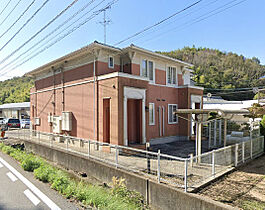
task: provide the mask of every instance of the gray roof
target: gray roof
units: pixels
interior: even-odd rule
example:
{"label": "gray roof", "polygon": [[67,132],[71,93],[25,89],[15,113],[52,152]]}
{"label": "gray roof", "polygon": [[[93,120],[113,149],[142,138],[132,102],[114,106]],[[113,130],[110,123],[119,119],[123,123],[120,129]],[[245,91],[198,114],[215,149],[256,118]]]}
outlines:
{"label": "gray roof", "polygon": [[0,105],[0,109],[8,109],[17,108],[15,109],[20,108],[30,108],[30,102],[24,102],[20,103],[9,103]]}

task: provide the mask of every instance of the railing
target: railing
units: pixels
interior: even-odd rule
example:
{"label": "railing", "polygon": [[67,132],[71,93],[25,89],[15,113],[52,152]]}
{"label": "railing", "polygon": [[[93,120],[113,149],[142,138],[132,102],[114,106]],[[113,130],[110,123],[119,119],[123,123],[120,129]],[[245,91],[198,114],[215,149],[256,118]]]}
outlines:
{"label": "railing", "polygon": [[79,154],[92,159],[106,163],[115,167],[124,169],[170,185],[176,186],[184,189],[185,191],[194,189],[214,178],[252,158],[263,154],[264,142],[263,137],[259,137],[248,141],[209,152],[196,157],[182,158],[174,156],[154,152],[117,145],[79,138],[42,132],[17,129],[18,130],[10,130],[6,132],[8,138],[28,140],[53,148],[57,148]]}

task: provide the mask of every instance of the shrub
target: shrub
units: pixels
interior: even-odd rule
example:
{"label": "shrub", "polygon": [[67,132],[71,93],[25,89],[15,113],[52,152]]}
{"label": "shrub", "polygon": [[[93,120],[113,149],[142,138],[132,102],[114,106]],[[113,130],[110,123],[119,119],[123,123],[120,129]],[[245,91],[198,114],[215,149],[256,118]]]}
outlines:
{"label": "shrub", "polygon": [[6,145],[4,143],[0,143],[0,150],[2,150],[2,148]]}
{"label": "shrub", "polygon": [[3,152],[9,155],[11,153],[15,151],[15,149],[9,146],[3,146],[2,149]]}
{"label": "shrub", "polygon": [[76,183],[72,181],[71,183],[70,181],[70,183],[66,188],[64,191],[64,194],[66,198],[68,198],[73,197],[76,193],[77,189],[77,185]]}
{"label": "shrub", "polygon": [[46,164],[42,164],[41,166],[34,170],[34,176],[41,181],[46,182],[52,182],[53,179],[52,178],[56,173],[56,169],[53,168],[53,167]]}
{"label": "shrub", "polygon": [[27,171],[33,172],[36,169],[40,167],[43,162],[41,159],[37,158],[32,155],[27,155],[25,159],[22,161],[21,165],[24,170]]}
{"label": "shrub", "polygon": [[64,192],[70,183],[70,180],[69,179],[63,172],[59,171],[55,174],[52,185],[50,186],[54,189],[55,189],[61,193],[65,193]]}

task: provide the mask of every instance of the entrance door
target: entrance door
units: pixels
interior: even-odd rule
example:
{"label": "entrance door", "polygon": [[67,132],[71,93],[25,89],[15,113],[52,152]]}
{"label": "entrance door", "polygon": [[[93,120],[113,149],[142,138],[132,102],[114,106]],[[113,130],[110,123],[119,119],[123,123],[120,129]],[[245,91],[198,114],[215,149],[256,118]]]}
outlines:
{"label": "entrance door", "polygon": [[140,144],[141,142],[141,136],[142,118],[141,114],[142,112],[141,99],[128,99],[127,102],[127,118],[128,122],[127,124],[128,142],[130,144]]}
{"label": "entrance door", "polygon": [[103,99],[103,142],[110,143],[110,99]]}

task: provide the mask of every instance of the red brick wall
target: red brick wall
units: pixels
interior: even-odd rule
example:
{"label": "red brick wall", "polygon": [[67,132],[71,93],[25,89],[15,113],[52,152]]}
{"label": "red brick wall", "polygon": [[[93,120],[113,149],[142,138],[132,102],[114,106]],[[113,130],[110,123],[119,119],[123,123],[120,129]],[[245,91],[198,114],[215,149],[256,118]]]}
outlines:
{"label": "red brick wall", "polygon": [[180,86],[184,85],[184,81],[182,75],[183,74],[179,74],[177,75],[178,83],[179,87]]}
{"label": "red brick wall", "polygon": [[161,70],[157,69],[155,69],[155,83],[158,84],[166,85],[166,71]]}
{"label": "red brick wall", "polygon": [[131,74],[140,76],[140,66],[141,65],[137,64],[132,63],[131,66]]}

